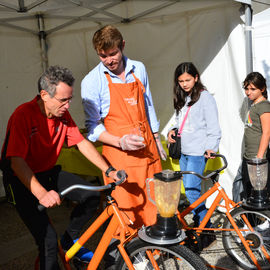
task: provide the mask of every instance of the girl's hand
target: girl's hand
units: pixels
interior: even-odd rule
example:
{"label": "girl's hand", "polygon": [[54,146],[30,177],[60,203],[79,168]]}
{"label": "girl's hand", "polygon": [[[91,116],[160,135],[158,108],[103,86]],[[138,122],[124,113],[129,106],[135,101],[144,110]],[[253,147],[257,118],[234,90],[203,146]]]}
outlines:
{"label": "girl's hand", "polygon": [[176,129],[172,129],[174,130],[169,131],[168,136],[168,143],[175,143],[176,142],[172,137],[172,136],[176,136],[175,131],[176,133]]}
{"label": "girl's hand", "polygon": [[211,153],[216,153],[212,150],[206,150],[204,154],[204,157],[208,159],[211,158],[209,159],[213,159],[216,157],[212,156],[211,157]]}

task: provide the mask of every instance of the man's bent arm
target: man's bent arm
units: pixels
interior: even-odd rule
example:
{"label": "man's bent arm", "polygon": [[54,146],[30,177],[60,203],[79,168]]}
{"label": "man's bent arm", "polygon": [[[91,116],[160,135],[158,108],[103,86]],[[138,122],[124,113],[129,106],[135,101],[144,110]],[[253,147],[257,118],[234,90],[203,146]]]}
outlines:
{"label": "man's bent arm", "polygon": [[121,148],[120,143],[120,137],[116,136],[115,136],[111,134],[107,131],[105,131],[101,133],[98,139],[100,142],[114,146],[118,148]]}
{"label": "man's bent arm", "polygon": [[80,152],[92,163],[104,172],[108,169],[109,166],[100,154],[96,149],[94,145],[89,141],[85,139],[78,143],[77,145]]}
{"label": "man's bent arm", "polygon": [[11,157],[11,167],[14,172],[19,179],[32,193],[38,200],[40,203],[46,207],[52,207],[61,203],[59,195],[54,191],[53,190],[48,192],[45,188],[41,185],[31,169],[22,157]]}

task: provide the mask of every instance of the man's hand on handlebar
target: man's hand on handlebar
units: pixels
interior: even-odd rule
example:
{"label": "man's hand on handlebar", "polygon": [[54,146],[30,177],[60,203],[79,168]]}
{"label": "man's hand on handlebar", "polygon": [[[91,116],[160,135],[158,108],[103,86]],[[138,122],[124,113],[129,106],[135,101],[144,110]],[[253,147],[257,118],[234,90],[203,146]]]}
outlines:
{"label": "man's hand on handlebar", "polygon": [[126,180],[127,176],[127,175],[125,171],[124,170],[120,170],[118,171],[112,171],[109,173],[109,177],[115,181],[118,181],[123,179],[124,177]]}
{"label": "man's hand on handlebar", "polygon": [[43,194],[39,200],[39,203],[47,208],[51,208],[61,204],[61,200],[59,194],[55,191],[53,190],[51,190]]}
{"label": "man's hand on handlebar", "polygon": [[114,170],[110,170],[108,173],[109,177],[115,181],[113,182],[103,186],[94,186],[75,184],[70,186],[63,190],[59,193],[53,190],[47,191],[40,195],[39,200],[38,211],[42,211],[46,208],[48,208],[56,206],[61,204],[61,198],[62,198],[67,194],[73,190],[78,189],[88,190],[95,191],[102,191],[108,189],[114,189],[115,187],[120,185],[126,180],[127,176],[126,172],[123,170],[116,171],[113,167]]}
{"label": "man's hand on handlebar", "polygon": [[204,157],[208,159],[213,159],[216,157],[210,154],[214,154],[216,153],[212,150],[206,150],[204,154]]}

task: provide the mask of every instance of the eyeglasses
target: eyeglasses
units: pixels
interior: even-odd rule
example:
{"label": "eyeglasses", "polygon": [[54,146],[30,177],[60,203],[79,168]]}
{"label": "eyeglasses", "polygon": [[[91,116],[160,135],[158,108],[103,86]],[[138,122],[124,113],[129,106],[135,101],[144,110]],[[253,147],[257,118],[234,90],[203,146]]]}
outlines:
{"label": "eyeglasses", "polygon": [[61,98],[63,99],[56,98],[54,95],[53,99],[54,98],[59,102],[63,104],[66,104],[71,102],[73,98],[73,96],[72,96],[68,98]]}

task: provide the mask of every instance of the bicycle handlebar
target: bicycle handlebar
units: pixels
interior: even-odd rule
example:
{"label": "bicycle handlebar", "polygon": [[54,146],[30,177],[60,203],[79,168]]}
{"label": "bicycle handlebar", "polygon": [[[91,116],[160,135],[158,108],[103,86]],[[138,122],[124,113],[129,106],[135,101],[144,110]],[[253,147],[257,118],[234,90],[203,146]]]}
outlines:
{"label": "bicycle handlebar", "polygon": [[[101,191],[115,188],[115,186],[118,186],[122,184],[126,179],[127,175],[125,171],[123,170],[121,170],[117,172],[117,177],[121,179],[120,180],[109,184],[108,185],[98,186],[78,185],[80,184],[73,185],[65,189],[59,193],[59,195],[61,198],[63,197],[70,192],[76,189],[79,189],[91,191]],[[41,211],[45,209],[46,207],[40,204],[38,206],[38,210]]]}
{"label": "bicycle handlebar", "polygon": [[212,153],[210,155],[214,157],[218,157],[222,158],[222,159],[224,163],[224,165],[220,168],[216,170],[212,171],[212,172],[205,176],[203,176],[195,172],[191,171],[180,171],[182,175],[183,174],[190,174],[195,175],[202,179],[203,180],[213,179],[213,177],[216,177],[220,172],[226,168],[228,164],[226,159],[224,155]]}
{"label": "bicycle handlebar", "polygon": [[101,191],[113,188],[116,186],[120,185],[124,182],[126,178],[126,174],[124,170],[122,170],[117,172],[117,177],[121,179],[120,180],[116,182],[111,183],[107,185],[100,186],[96,186],[78,185],[73,185],[67,188],[61,192],[59,193],[61,197],[65,196],[68,193],[75,189],[80,189],[92,191]]}

